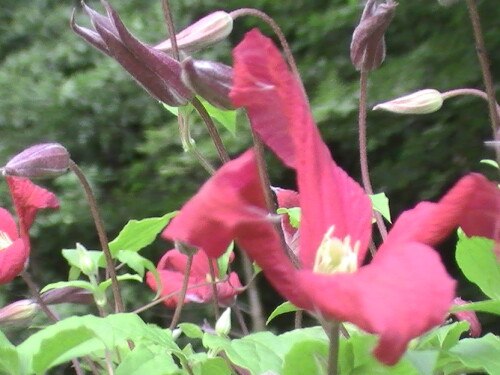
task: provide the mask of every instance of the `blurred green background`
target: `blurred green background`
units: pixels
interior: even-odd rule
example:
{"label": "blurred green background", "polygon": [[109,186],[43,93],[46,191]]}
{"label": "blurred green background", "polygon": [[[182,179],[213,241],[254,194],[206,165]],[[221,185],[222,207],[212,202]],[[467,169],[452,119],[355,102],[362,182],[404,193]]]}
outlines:
{"label": "blurred green background", "polygon": [[[114,238],[128,220],[162,215],[178,208],[194,193],[208,176],[191,155],[184,153],[179,140],[176,119],[136,85],[117,63],[92,48],[70,30],[68,21],[74,8],[78,24],[89,26],[78,1],[44,0],[1,0],[0,8],[0,165],[11,156],[34,143],[59,142],[65,146],[93,183],[110,238]],[[494,169],[479,163],[481,159],[493,157],[493,152],[482,144],[492,136],[486,103],[475,97],[448,100],[438,113],[422,116],[400,116],[387,113],[368,113],[368,149],[374,190],[389,195],[393,217],[422,199],[436,199],[461,176],[470,171],[479,171],[493,178],[498,177]],[[221,9],[228,10],[251,6],[265,11],[282,27],[291,45],[308,92],[316,120],[338,163],[359,180],[357,134],[358,74],[349,62],[349,46],[352,33],[363,8],[356,0],[304,0],[288,1],[260,0],[226,0]],[[400,0],[394,20],[386,34],[387,56],[385,63],[369,77],[369,106],[423,88],[435,88],[442,91],[463,87],[483,88],[465,3],[459,3],[447,8],[440,7],[436,0],[414,1]],[[68,174],[53,181],[42,181],[42,185],[56,192],[62,206],[58,212],[41,212],[32,230],[33,244],[30,270],[40,285],[66,278],[68,269],[59,251],[81,242],[89,249],[98,248],[98,242],[84,197],[74,175]],[[141,40],[153,44],[167,37],[159,0],[110,0],[129,29]],[[478,1],[494,77],[500,77],[500,11],[495,1]],[[194,57],[231,63],[231,49],[251,27],[259,27],[271,37],[270,28],[254,18],[239,18],[231,37],[214,48],[196,53]],[[213,0],[171,1],[178,30],[206,14],[221,8],[221,2]],[[230,154],[235,156],[252,144],[248,129],[240,125],[236,137],[221,129]],[[129,285],[123,291],[128,308],[137,307],[154,297],[145,285]],[[218,161],[205,127],[198,120],[192,130],[200,151],[217,165]],[[0,306],[28,295],[21,279],[0,287]],[[293,174],[271,158],[271,178],[275,186],[293,187]],[[155,262],[170,245],[159,240],[143,254]],[[450,244],[440,247],[453,275],[458,276]],[[267,289],[263,297],[268,313],[282,300]],[[461,282],[464,298],[480,299],[477,289]],[[0,205],[10,208],[11,202],[5,184],[0,184]],[[165,317],[160,306],[151,314],[158,318]],[[98,1],[88,1],[91,7],[104,11]],[[192,306],[195,312],[204,307]]]}

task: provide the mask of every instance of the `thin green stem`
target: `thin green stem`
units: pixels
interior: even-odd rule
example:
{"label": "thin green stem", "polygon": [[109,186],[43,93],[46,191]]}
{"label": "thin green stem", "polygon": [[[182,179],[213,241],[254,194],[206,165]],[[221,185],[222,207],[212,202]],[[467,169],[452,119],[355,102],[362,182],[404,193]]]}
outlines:
{"label": "thin green stem", "polygon": [[217,129],[212,119],[201,102],[195,97],[191,101],[191,103],[198,113],[204,122],[211,137],[213,141],[217,151],[220,158],[223,163],[227,163],[230,159],[230,158],[226,151],[221,138]]}
{"label": "thin green stem", "polygon": [[338,357],[339,353],[339,344],[340,322],[331,322],[328,334],[330,341],[329,345],[328,364],[328,368],[327,375],[338,375],[339,371]]}
{"label": "thin green stem", "polygon": [[192,266],[193,260],[193,255],[189,254],[188,257],[185,269],[184,274],[181,290],[178,299],[177,305],[169,328],[174,329],[179,321],[180,315],[183,307],[186,294],[188,287],[189,278]]}
{"label": "thin green stem", "polygon": [[[367,126],[366,122],[367,116],[367,96],[368,74],[363,68],[360,73],[360,93],[359,106],[358,129],[359,142],[360,162],[362,180],[365,191],[369,194],[373,194],[373,191],[370,179],[367,152]],[[380,233],[383,240],[387,237],[387,229],[380,214],[376,211],[374,211],[374,216]]]}
{"label": "thin green stem", "polygon": [[106,267],[107,272],[110,276],[115,306],[115,312],[119,313],[124,311],[123,302],[121,296],[113,259],[109,248],[107,235],[104,226],[104,224],[98,209],[97,203],[90,185],[84,174],[74,161],[70,159],[69,163],[69,167],[77,177],[85,193],[95,225],[99,239],[101,247],[105,255]]}

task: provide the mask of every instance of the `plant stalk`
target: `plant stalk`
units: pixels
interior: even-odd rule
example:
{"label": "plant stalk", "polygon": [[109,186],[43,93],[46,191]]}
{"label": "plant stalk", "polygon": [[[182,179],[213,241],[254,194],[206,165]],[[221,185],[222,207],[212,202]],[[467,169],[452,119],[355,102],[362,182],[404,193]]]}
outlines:
{"label": "plant stalk", "polygon": [[176,307],[174,313],[171,323],[169,327],[172,331],[175,328],[179,320],[181,312],[183,307],[186,294],[188,288],[189,276],[191,271],[193,260],[193,255],[189,253],[184,274],[183,281],[180,293],[178,298],[178,302]]}

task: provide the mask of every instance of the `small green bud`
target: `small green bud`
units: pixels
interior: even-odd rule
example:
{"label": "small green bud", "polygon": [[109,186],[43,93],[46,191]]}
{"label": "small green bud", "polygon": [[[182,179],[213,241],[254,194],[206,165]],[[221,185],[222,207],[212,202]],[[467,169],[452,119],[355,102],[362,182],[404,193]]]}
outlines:
{"label": "small green bud", "polygon": [[215,329],[216,333],[220,336],[227,336],[229,333],[231,329],[231,308],[228,307],[221,315],[217,321],[215,325]]}
{"label": "small green bud", "polygon": [[443,101],[442,94],[438,91],[434,89],[424,89],[398,98],[393,100],[378,104],[372,110],[383,110],[395,113],[406,114],[426,114],[436,112],[442,107]]}
{"label": "small green bud", "polygon": [[76,246],[76,250],[78,251],[79,259],[79,266],[82,272],[86,275],[90,277],[95,275],[97,271],[97,266],[85,247],[79,243],[77,243]]}

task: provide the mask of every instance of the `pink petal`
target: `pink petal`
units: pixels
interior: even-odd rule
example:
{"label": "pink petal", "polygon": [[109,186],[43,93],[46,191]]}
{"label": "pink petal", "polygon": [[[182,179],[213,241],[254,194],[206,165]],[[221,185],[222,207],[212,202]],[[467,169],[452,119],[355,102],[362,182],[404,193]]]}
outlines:
{"label": "pink petal", "polygon": [[49,208],[58,209],[59,205],[57,198],[54,194],[34,184],[28,179],[16,177],[6,177],[19,220],[21,235],[26,236],[34,220],[36,214],[39,209]]}
{"label": "pink petal", "polygon": [[455,283],[448,275],[437,253],[429,247],[418,243],[406,243],[382,252],[378,252],[370,265],[363,267],[355,273],[347,274],[322,275],[305,271],[299,272],[296,284],[306,286],[314,305],[313,311],[317,311],[332,319],[351,322],[366,331],[380,336],[379,341],[374,353],[378,360],[388,365],[394,365],[403,354],[410,340],[443,323],[453,299]]}
{"label": "pink petal", "polygon": [[388,236],[386,243],[416,241],[432,246],[447,237],[456,227],[461,226],[468,236],[483,236],[493,239],[500,240],[500,190],[483,176],[479,174],[469,174],[458,181],[438,203],[422,202],[413,209],[403,212],[395,223]]}
{"label": "pink petal", "polygon": [[[469,310],[459,311],[453,313],[459,321],[460,320],[467,321],[469,324],[469,331],[471,337],[479,337],[481,334],[482,328],[475,311]],[[453,304],[458,306],[470,303],[470,301],[465,301],[458,297],[453,300]]]}
{"label": "pink petal", "polygon": [[227,163],[211,178],[205,183],[197,194],[183,206],[180,213],[176,216],[162,233],[163,238],[179,241],[202,248],[210,256],[216,258],[223,254],[234,237],[234,229],[241,221],[252,222],[259,220],[266,220],[267,216],[264,199],[252,150],[249,150],[238,158]]}
{"label": "pink petal", "polygon": [[265,37],[257,30],[251,30],[234,50],[234,80],[231,95],[234,105],[246,107],[251,122],[252,128],[262,139],[282,160],[285,164],[296,169],[300,198],[300,206],[302,210],[300,252],[303,267],[312,268],[316,251],[328,229],[335,225],[334,236],[342,239],[348,235],[355,241],[360,241],[360,251],[359,258],[361,262],[366,252],[371,233],[371,203],[361,187],[335,164],[312,119],[307,101],[294,77],[271,40]]}
{"label": "pink petal", "polygon": [[0,232],[3,232],[7,234],[11,241],[15,241],[19,236],[17,226],[15,221],[11,214],[5,209],[0,207]]}

